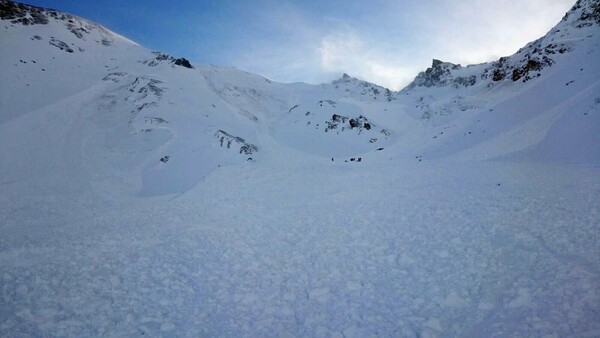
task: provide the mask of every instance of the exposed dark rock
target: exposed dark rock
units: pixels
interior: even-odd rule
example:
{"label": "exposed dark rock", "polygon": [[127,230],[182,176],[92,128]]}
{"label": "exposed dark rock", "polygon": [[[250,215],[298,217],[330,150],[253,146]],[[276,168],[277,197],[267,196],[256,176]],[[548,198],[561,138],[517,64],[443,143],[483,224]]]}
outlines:
{"label": "exposed dark rock", "polygon": [[345,123],[348,119],[348,117],[343,116],[335,114],[333,114],[332,117],[332,121],[340,123]]}
{"label": "exposed dark rock", "polygon": [[375,100],[379,96],[383,94],[388,102],[395,100],[393,92],[386,88],[352,77],[345,73],[344,73],[341,78],[333,81],[332,83],[336,89],[342,88],[346,93],[354,92],[358,92],[358,94],[368,96],[372,96]]}
{"label": "exposed dark rock", "polygon": [[[7,20],[11,20],[12,23],[25,25],[46,24],[48,23],[48,19],[45,13],[47,11],[43,8],[17,3],[10,1],[0,1],[0,19]],[[27,17],[28,13],[30,17]]]}
{"label": "exposed dark rock", "polygon": [[578,9],[583,7],[582,13],[579,18],[580,23],[578,27],[583,27],[588,26],[592,23],[600,24],[600,1],[594,0],[579,0],[574,6],[574,8]]}
{"label": "exposed dark rock", "polygon": [[455,64],[434,59],[432,62],[432,66],[424,72],[419,73],[412,83],[407,86],[406,89],[412,89],[418,87],[437,87],[444,86],[451,84],[456,87],[461,86],[470,86],[476,83],[476,77],[460,78],[462,77],[454,78],[451,71],[461,69],[462,65]]}
{"label": "exposed dark rock", "polygon": [[472,75],[468,77],[458,77],[453,80],[455,87],[462,86],[466,87],[471,86],[473,86],[476,82],[477,77],[474,75]]}
{"label": "exposed dark rock", "polygon": [[254,145],[250,144],[246,144],[242,146],[241,145],[239,152],[240,154],[244,154],[248,155],[253,153],[257,151],[259,149]]}
{"label": "exposed dark rock", "polygon": [[60,40],[53,38],[50,39],[49,44],[54,46],[64,51],[69,53],[73,53],[74,51],[68,44]]}
{"label": "exposed dark rock", "polygon": [[88,33],[88,31],[83,28],[78,27],[74,24],[72,23],[68,23],[67,26],[68,29],[77,37],[81,39],[84,35],[84,33]]}
{"label": "exposed dark rock", "polygon": [[258,151],[258,147],[252,144],[246,142],[244,138],[234,136],[222,130],[218,130],[215,134],[215,136],[218,140],[221,147],[225,147],[230,150],[233,145],[240,145],[239,152],[241,154],[249,155]]}
{"label": "exposed dark rock", "polygon": [[162,96],[162,89],[157,86],[159,84],[163,82],[155,79],[151,79],[143,77],[136,77],[135,81],[132,84],[129,88],[130,92],[146,93],[151,92],[157,96]]}
{"label": "exposed dark rock", "polygon": [[168,121],[160,117],[152,117],[146,116],[144,119],[145,123],[154,124],[164,124],[169,123]]}
{"label": "exposed dark rock", "polygon": [[102,79],[105,81],[111,81],[115,83],[118,83],[121,79],[127,75],[127,73],[121,72],[113,72],[108,74]]}
{"label": "exposed dark rock", "polygon": [[385,91],[385,96],[387,101],[390,102],[395,99],[393,96],[392,90],[391,92],[390,90],[386,88]]}
{"label": "exposed dark rock", "polygon": [[326,103],[335,108],[336,106],[336,102],[331,100],[321,100],[319,101],[318,102],[319,106],[321,106],[322,107],[324,103]]}
{"label": "exposed dark rock", "polygon": [[551,66],[554,62],[553,60],[545,56],[540,59],[542,60],[531,59],[527,60],[525,64],[522,66],[513,70],[512,77],[512,81],[517,81],[522,78],[524,82],[530,79],[535,76],[539,76],[540,75],[533,75],[530,73],[538,72],[543,68],[547,66]]}
{"label": "exposed dark rock", "polygon": [[163,62],[168,62],[175,65],[191,69],[195,68],[188,60],[184,58],[176,58],[167,54],[158,52],[153,52],[153,54],[157,56],[152,60],[142,62],[153,68]]}
{"label": "exposed dark rock", "polygon": [[330,120],[326,121],[327,125],[325,132],[336,129],[340,126],[342,127],[342,131],[347,127],[350,129],[358,129],[359,133],[365,130],[372,130],[373,124],[368,121],[367,118],[361,115],[355,118],[351,118],[337,114],[333,114]]}
{"label": "exposed dark rock", "polygon": [[495,69],[493,73],[493,81],[500,81],[504,79],[506,75],[501,69]]}
{"label": "exposed dark rock", "polygon": [[556,54],[563,54],[571,50],[571,47],[562,43],[551,43],[544,46],[544,39],[538,39],[520,50],[515,56],[501,58],[497,61],[492,63],[491,68],[486,69],[482,75],[482,79],[488,77],[491,71],[491,77],[494,82],[503,81],[509,74],[512,81],[517,81],[521,79],[527,81],[533,78],[541,75],[541,70],[554,64],[554,60],[550,56]]}
{"label": "exposed dark rock", "polygon": [[183,58],[177,58],[176,60],[175,58],[174,64],[180,66],[187,68],[192,69],[193,67],[189,61],[187,59]]}
{"label": "exposed dark rock", "polygon": [[[128,90],[132,93],[126,100],[135,103],[136,110],[139,112],[147,108],[157,106],[160,99],[161,99],[164,89],[159,86],[162,82],[154,79],[143,77],[136,77],[134,81],[128,86]],[[119,83],[121,77],[125,75],[118,75],[122,73],[111,73],[104,79]]]}

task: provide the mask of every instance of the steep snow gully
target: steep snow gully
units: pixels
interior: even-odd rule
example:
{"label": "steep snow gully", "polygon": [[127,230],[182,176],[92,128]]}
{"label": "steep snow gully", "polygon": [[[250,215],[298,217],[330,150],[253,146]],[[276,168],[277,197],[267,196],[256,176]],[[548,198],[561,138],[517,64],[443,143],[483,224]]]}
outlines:
{"label": "steep snow gully", "polygon": [[231,68],[192,64],[186,59],[152,51],[87,20],[56,11],[1,0],[0,5],[0,187],[0,337],[129,336],[200,337],[600,337],[600,63],[600,3],[596,0],[580,0],[546,36],[495,62],[465,67],[437,60],[402,91],[397,92],[345,75],[330,85],[284,84]]}

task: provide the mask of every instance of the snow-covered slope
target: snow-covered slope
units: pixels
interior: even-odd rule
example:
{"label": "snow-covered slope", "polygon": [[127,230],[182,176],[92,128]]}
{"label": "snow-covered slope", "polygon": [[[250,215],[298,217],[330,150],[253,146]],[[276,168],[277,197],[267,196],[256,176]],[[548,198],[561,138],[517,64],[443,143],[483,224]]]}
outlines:
{"label": "snow-covered slope", "polygon": [[153,52],[101,26],[76,16],[1,0],[0,9],[0,195],[0,336],[367,336],[596,336],[600,330],[595,316],[600,310],[599,219],[600,179],[600,3],[596,0],[581,0],[549,34],[498,62],[464,67],[437,61],[402,92],[394,92],[345,74],[338,80],[324,85],[284,84],[236,69],[192,63],[182,57]]}
{"label": "snow-covered slope", "polygon": [[464,155],[481,159],[505,156],[523,159],[533,159],[575,163],[599,163],[600,149],[597,136],[600,131],[600,118],[592,111],[597,111],[600,98],[600,66],[597,61],[600,57],[600,37],[598,31],[600,19],[600,4],[596,1],[581,0],[577,2],[561,21],[545,36],[526,45],[515,54],[490,63],[464,67],[450,63],[434,60],[431,68],[419,74],[411,84],[401,91],[402,101],[407,103],[407,111],[440,127],[440,134],[434,136],[437,142],[443,145],[429,148],[432,156],[444,156],[460,152]]}

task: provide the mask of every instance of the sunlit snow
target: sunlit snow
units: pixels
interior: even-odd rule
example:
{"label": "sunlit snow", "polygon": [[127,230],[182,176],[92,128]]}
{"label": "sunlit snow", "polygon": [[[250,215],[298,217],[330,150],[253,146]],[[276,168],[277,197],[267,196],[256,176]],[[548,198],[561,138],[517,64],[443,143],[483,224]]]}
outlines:
{"label": "sunlit snow", "polygon": [[[395,337],[600,336],[600,73],[600,26],[594,18],[581,19],[598,1],[586,0],[547,35],[501,63],[459,67],[441,63],[431,86],[415,86],[396,93],[347,75],[329,85],[283,84],[235,69],[195,64],[193,69],[175,64],[178,58],[155,53],[83,19],[48,15],[49,23],[27,25],[4,18],[0,25],[0,337],[52,336],[252,336]],[[528,73],[513,82],[514,70],[526,64]],[[494,79],[496,68],[506,72],[503,79]]]}

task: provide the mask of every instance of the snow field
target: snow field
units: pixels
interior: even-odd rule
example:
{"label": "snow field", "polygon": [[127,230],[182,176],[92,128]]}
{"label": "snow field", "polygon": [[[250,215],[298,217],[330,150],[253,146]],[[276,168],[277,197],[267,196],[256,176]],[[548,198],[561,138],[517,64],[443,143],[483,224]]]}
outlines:
{"label": "snow field", "polygon": [[[335,164],[299,168],[223,167],[205,181],[205,186],[173,200],[150,199],[145,203],[116,203],[109,208],[97,206],[73,212],[31,221],[33,228],[44,228],[54,239],[40,247],[41,237],[2,243],[2,298],[5,303],[1,330],[17,337],[50,333],[54,335],[133,335],[137,334],[193,336],[201,335],[418,336],[579,335],[600,329],[592,318],[598,310],[598,196],[600,189],[597,169],[554,168],[516,163],[480,163],[467,168],[444,162],[408,165],[398,161],[383,168],[370,167],[368,172]],[[239,174],[239,181],[226,179]]]}
{"label": "snow field", "polygon": [[[528,83],[480,81],[472,87],[420,87],[410,92],[386,93],[384,88],[345,76],[329,85],[282,84],[232,68],[197,65],[195,70],[176,66],[163,57],[94,25],[81,38],[54,19],[48,25],[20,26],[3,22],[0,42],[11,46],[0,51],[0,163],[0,337],[53,336],[220,336],[409,337],[600,336],[600,242],[600,154],[599,150],[600,104],[597,57],[600,43],[597,24],[576,29],[578,11],[539,41],[565,43],[570,51],[550,56],[557,62]],[[373,126],[371,130],[334,119],[333,114],[349,118],[365,117]],[[537,53],[531,43],[509,61],[518,64],[525,53]],[[491,64],[484,64],[456,71],[472,76]],[[250,155],[240,151],[243,144],[259,149]],[[329,121],[340,124],[325,133]]]}

